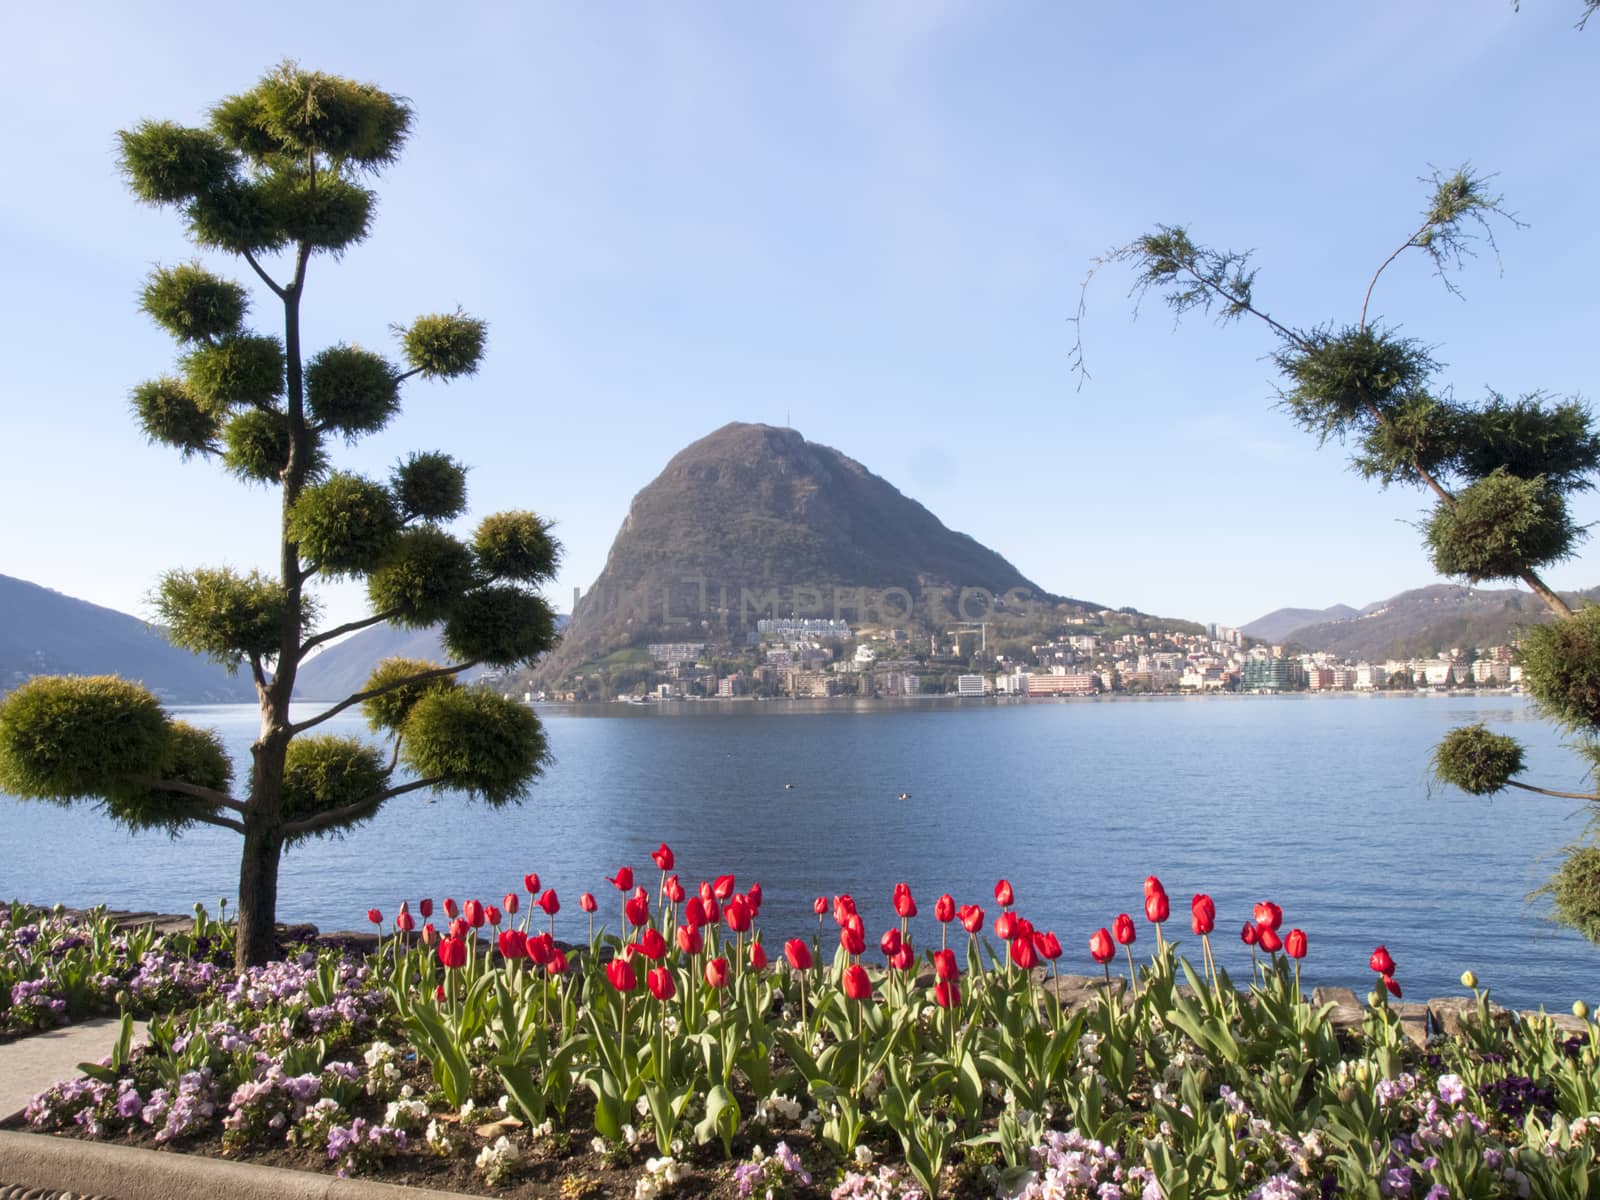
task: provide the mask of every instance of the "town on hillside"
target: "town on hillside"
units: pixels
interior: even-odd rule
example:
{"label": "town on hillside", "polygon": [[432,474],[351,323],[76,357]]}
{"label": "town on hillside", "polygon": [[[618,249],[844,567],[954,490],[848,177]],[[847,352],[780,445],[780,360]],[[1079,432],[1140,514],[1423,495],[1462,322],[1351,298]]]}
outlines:
{"label": "town on hillside", "polygon": [[[520,694],[526,702],[639,701],[856,697],[887,698],[939,695],[965,697],[1079,697],[1101,695],[1397,691],[1519,687],[1522,675],[1510,645],[1452,648],[1435,657],[1350,662],[1326,651],[1307,652],[1246,637],[1239,629],[1214,624],[1175,629],[1149,619],[1131,620],[1126,610],[1084,611],[1036,641],[1004,636],[988,622],[962,623],[929,633],[818,617],[763,618],[742,642],[661,641],[623,651],[574,675],[562,688],[542,690],[526,684]],[[505,676],[500,689],[516,695],[517,679]]]}

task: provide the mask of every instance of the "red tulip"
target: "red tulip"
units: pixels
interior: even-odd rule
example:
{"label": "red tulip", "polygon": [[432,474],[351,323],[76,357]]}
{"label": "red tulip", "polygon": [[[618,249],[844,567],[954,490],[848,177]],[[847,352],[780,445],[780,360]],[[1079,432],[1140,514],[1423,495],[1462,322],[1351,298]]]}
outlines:
{"label": "red tulip", "polygon": [[463,918],[457,917],[450,923],[450,936],[463,941],[472,936],[472,926]]}
{"label": "red tulip", "polygon": [[698,895],[689,897],[684,907],[682,924],[690,928],[696,929],[707,923],[703,903]]}
{"label": "red tulip", "polygon": [[1113,925],[1114,935],[1117,943],[1125,946],[1133,944],[1137,938],[1136,930],[1131,916],[1125,912],[1115,918]]}
{"label": "red tulip", "polygon": [[464,965],[467,957],[467,948],[465,942],[453,936],[444,939],[439,942],[437,952],[441,964],[448,970],[458,969]]}
{"label": "red tulip", "polygon": [[1215,904],[1207,894],[1196,894],[1191,901],[1192,916],[1191,923],[1193,931],[1196,935],[1207,935],[1215,929]]}
{"label": "red tulip", "polygon": [[857,909],[852,897],[848,894],[841,894],[833,898],[832,910],[834,919],[840,926],[844,925],[847,917],[856,913]]}
{"label": "red tulip", "polygon": [[1384,986],[1395,998],[1402,998],[1402,991],[1400,986],[1391,974],[1384,974],[1381,978]]}
{"label": "red tulip", "polygon": [[905,920],[916,916],[918,910],[908,884],[901,882],[896,885],[893,892],[893,906],[898,916]]}
{"label": "red tulip", "polygon": [[367,912],[367,918],[371,923],[382,926],[383,921],[383,916],[380,910],[376,908],[370,908]]}
{"label": "red tulip", "polygon": [[635,893],[624,902],[624,911],[626,918],[630,924],[636,927],[645,925],[649,921],[650,915],[649,898]]}
{"label": "red tulip", "polygon": [[914,965],[916,958],[913,946],[909,941],[904,941],[898,948],[895,953],[889,956],[889,966],[898,971],[907,971]]}
{"label": "red tulip", "polygon": [[1247,922],[1242,926],[1240,937],[1242,942],[1248,946],[1252,946],[1256,945],[1258,939],[1257,932],[1257,927],[1252,923]]}
{"label": "red tulip", "polygon": [[542,933],[531,937],[527,937],[524,944],[526,956],[536,965],[547,965],[559,951],[555,947],[553,939],[548,933]]}
{"label": "red tulip", "polygon": [[521,931],[514,929],[509,929],[499,933],[497,939],[498,948],[505,959],[523,958],[527,956],[527,938]]}
{"label": "red tulip", "polygon": [[699,883],[697,891],[702,901],[709,901],[715,898],[712,885],[709,881],[703,880]]}
{"label": "red tulip", "polygon": [[880,937],[880,950],[886,957],[891,956],[898,952],[902,944],[900,932],[898,927],[892,927]]}
{"label": "red tulip", "polygon": [[828,901],[826,896],[816,896],[813,901],[813,910],[814,914],[820,917],[828,911]]}
{"label": "red tulip", "polygon": [[631,963],[621,958],[613,958],[606,965],[605,971],[608,981],[617,992],[626,993],[635,990],[638,982]]}
{"label": "red tulip", "polygon": [[1392,975],[1395,970],[1395,962],[1385,946],[1380,945],[1372,953],[1369,960],[1370,968],[1381,975]]}
{"label": "red tulip", "polygon": [[1058,939],[1053,931],[1040,933],[1036,932],[1033,936],[1034,947],[1040,957],[1053,962],[1061,956],[1062,950]]}
{"label": "red tulip", "polygon": [[459,914],[459,909],[456,901],[452,898],[446,897],[443,902],[443,909],[446,917],[452,919],[456,918]]}
{"label": "red tulip", "polygon": [[742,933],[750,928],[753,918],[751,907],[745,896],[736,894],[729,899],[725,907],[723,915],[730,929],[736,933]]}
{"label": "red tulip", "polygon": [[785,957],[790,967],[795,970],[809,970],[813,964],[813,958],[808,943],[802,939],[794,938],[788,940],[785,944]]}
{"label": "red tulip", "polygon": [[729,980],[729,966],[725,957],[717,957],[708,961],[705,967],[704,976],[707,984],[716,990],[726,986]]}
{"label": "red tulip", "polygon": [[717,900],[714,896],[710,898],[701,897],[701,904],[706,924],[713,925],[717,923],[720,917],[720,908]]}
{"label": "red tulip", "polygon": [[1089,940],[1089,944],[1091,955],[1096,963],[1103,965],[1107,963],[1114,957],[1115,947],[1112,937],[1108,930],[1102,927],[1093,934]]}
{"label": "red tulip", "polygon": [[1302,930],[1295,928],[1290,931],[1283,941],[1284,952],[1289,958],[1300,959],[1306,956],[1308,947],[1306,934]]}
{"label": "red tulip", "polygon": [[552,953],[545,969],[553,976],[564,975],[568,968],[568,961],[564,951],[556,948]]}
{"label": "red tulip", "polygon": [[639,942],[640,951],[644,956],[652,961],[659,961],[665,953],[666,949],[665,939],[657,929],[651,927],[646,929]]}
{"label": "red tulip", "polygon": [[474,929],[479,928],[485,923],[486,915],[484,907],[481,901],[473,899],[466,902],[463,909],[464,918]]}
{"label": "red tulip", "polygon": [[864,931],[856,925],[847,925],[840,929],[839,941],[841,946],[849,955],[859,955],[865,952],[865,940]]}
{"label": "red tulip", "polygon": [[1010,907],[1014,902],[1014,892],[1011,884],[1005,879],[1001,879],[996,883],[994,891],[995,901],[1003,908]]}
{"label": "red tulip", "polygon": [[1275,953],[1282,947],[1282,942],[1276,931],[1270,928],[1258,926],[1257,931],[1258,943],[1263,950],[1269,953]]}
{"label": "red tulip", "polygon": [[851,964],[844,969],[842,982],[844,992],[848,999],[859,1001],[871,1000],[873,992],[871,981],[865,969],[859,964]]}
{"label": "red tulip", "polygon": [[995,935],[1003,941],[1010,941],[1014,936],[1017,919],[1010,909],[1002,912],[996,920],[994,926]]}
{"label": "red tulip", "polygon": [[441,984],[436,986],[434,995],[437,1003],[443,1004],[446,1000],[446,988]]}
{"label": "red tulip", "polygon": [[735,876],[731,874],[718,875],[712,885],[712,893],[718,901],[725,901],[733,894],[735,886]]}
{"label": "red tulip", "polygon": [[984,922],[984,912],[979,906],[970,904],[962,906],[958,912],[959,919],[964,929],[970,934],[976,934],[982,930]]}
{"label": "red tulip", "polygon": [[422,941],[425,946],[431,947],[438,941],[439,937],[437,930],[431,922],[424,924],[421,933]]}
{"label": "red tulip", "polygon": [[419,912],[421,916],[425,921],[432,916],[434,906],[431,898],[425,898],[419,901]]}
{"label": "red tulip", "polygon": [[560,909],[560,902],[555,889],[547,889],[539,898],[538,903],[540,908],[548,915],[553,917]]}
{"label": "red tulip", "polygon": [[1147,919],[1153,923],[1158,924],[1166,921],[1170,915],[1170,901],[1165,891],[1157,891],[1147,895],[1145,899],[1145,910]]}
{"label": "red tulip", "polygon": [[668,968],[662,967],[651,968],[647,973],[646,980],[648,990],[656,1000],[664,1002],[672,998],[676,991],[673,973]]}
{"label": "red tulip", "polygon": [[746,897],[751,906],[753,911],[758,911],[764,899],[764,892],[759,882],[753,882],[747,892]]}
{"label": "red tulip", "polygon": [[959,1006],[961,1001],[960,984],[954,979],[937,981],[934,990],[935,1003],[941,1008],[948,1008]]}
{"label": "red tulip", "polygon": [[759,941],[753,941],[750,948],[749,964],[752,970],[759,971],[764,970],[768,964],[768,958],[763,944]]}
{"label": "red tulip", "polygon": [[632,868],[628,866],[620,867],[615,876],[607,878],[619,892],[630,892],[634,885]]}
{"label": "red tulip", "polygon": [[656,851],[651,852],[651,857],[657,867],[663,871],[671,871],[675,864],[675,858],[671,849],[663,842]]}
{"label": "red tulip", "polygon": [[1143,884],[1144,894],[1147,899],[1153,894],[1166,891],[1165,890],[1159,878],[1154,875],[1148,875]]}
{"label": "red tulip", "polygon": [[503,898],[503,908],[506,914],[510,915],[514,915],[519,911],[520,903],[520,898],[515,892],[507,892]]}
{"label": "red tulip", "polygon": [[597,910],[597,903],[595,897],[590,892],[585,892],[580,895],[580,907],[582,911],[592,914]]}
{"label": "red tulip", "polygon": [[400,931],[409,933],[415,929],[415,922],[413,917],[408,911],[402,910],[398,915],[395,922],[396,926]]}
{"label": "red tulip", "polygon": [[683,902],[687,893],[677,875],[674,874],[668,877],[665,883],[665,892],[669,901],[675,905]]}
{"label": "red tulip", "polygon": [[498,927],[503,919],[503,915],[499,909],[492,905],[484,907],[485,918],[490,925],[494,927]]}
{"label": "red tulip", "polygon": [[942,949],[934,952],[933,957],[936,979],[943,981],[954,979],[959,977],[960,972],[954,950]]}
{"label": "red tulip", "polygon": [[934,913],[935,919],[941,923],[948,923],[954,919],[956,910],[953,897],[945,892],[936,901]]}
{"label": "red tulip", "polygon": [[537,872],[525,874],[524,878],[525,890],[531,895],[537,895],[540,890],[540,877]]}
{"label": "red tulip", "polygon": [[1010,941],[1010,956],[1013,963],[1018,967],[1024,970],[1030,970],[1038,964],[1038,956],[1031,933],[1028,937],[1018,936]]}
{"label": "red tulip", "polygon": [[1258,926],[1264,925],[1275,931],[1281,927],[1283,914],[1281,907],[1269,901],[1265,901],[1255,904],[1253,912],[1254,920]]}

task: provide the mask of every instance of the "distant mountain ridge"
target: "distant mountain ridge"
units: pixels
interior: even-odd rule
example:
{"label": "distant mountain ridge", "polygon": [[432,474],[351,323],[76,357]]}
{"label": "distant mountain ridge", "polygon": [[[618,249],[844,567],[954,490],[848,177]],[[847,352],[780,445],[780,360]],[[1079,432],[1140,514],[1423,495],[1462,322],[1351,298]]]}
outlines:
{"label": "distant mountain ridge", "polygon": [[1240,628],[1244,635],[1272,643],[1279,642],[1296,630],[1317,624],[1332,622],[1359,616],[1362,611],[1341,603],[1325,609],[1281,608],[1256,619]]}
{"label": "distant mountain ridge", "polygon": [[[1547,607],[1533,594],[1510,588],[1492,589],[1451,584],[1437,584],[1400,593],[1362,608],[1357,614],[1322,620],[1317,610],[1280,610],[1241,627],[1246,634],[1308,650],[1327,651],[1349,659],[1379,661],[1391,658],[1430,657],[1450,649],[1513,643],[1520,630],[1552,619]],[[1274,621],[1280,614],[1311,611],[1312,621],[1284,630],[1285,621]],[[1571,603],[1600,598],[1600,588],[1562,594]],[[1276,637],[1254,631],[1261,628],[1275,629]]]}
{"label": "distant mountain ridge", "polygon": [[230,676],[217,663],[173,646],[158,627],[120,612],[77,599],[21,579],[0,574],[0,692],[12,689],[36,674],[94,675],[115,674],[140,682],[166,700],[177,703],[217,703],[254,701],[256,691],[246,675]]}
{"label": "distant mountain ridge", "polygon": [[734,422],[696,441],[674,455],[659,475],[636,495],[599,576],[579,601],[562,642],[540,668],[539,677],[553,680],[587,661],[645,641],[701,641],[713,633],[751,629],[762,616],[810,615],[870,621],[874,597],[896,616],[909,604],[955,608],[961,588],[984,589],[995,595],[1022,588],[1035,599],[1057,600],[1000,555],[967,535],[950,530],[929,510],[836,449],[808,441],[793,429]]}

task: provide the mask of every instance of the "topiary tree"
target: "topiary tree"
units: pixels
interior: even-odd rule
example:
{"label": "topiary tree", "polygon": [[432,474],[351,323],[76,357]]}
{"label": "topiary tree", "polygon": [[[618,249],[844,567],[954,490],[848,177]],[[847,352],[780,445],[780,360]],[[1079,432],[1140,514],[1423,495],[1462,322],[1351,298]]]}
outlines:
{"label": "topiary tree", "polygon": [[[301,307],[312,260],[336,258],[367,235],[376,200],[365,181],[399,156],[413,115],[406,102],[375,87],[283,64],[249,90],[218,102],[201,128],[148,120],[120,134],[122,172],[139,200],[180,210],[196,247],[241,258],[272,298],[274,334],[246,327],[251,298],[245,288],[195,262],[155,269],[144,284],[141,307],[180,344],[179,371],[133,388],[133,414],[148,437],[188,457],[208,457],[245,483],[279,488],[281,557],[276,575],[211,568],[173,569],[159,583],[155,605],[173,643],[252,674],[262,722],[241,787],[216,735],[172,719],[142,686],[113,678],[34,678],[0,703],[0,789],[61,805],[88,800],[133,829],[215,825],[242,835],[237,961],[254,965],[273,957],[279,862],[286,844],[343,831],[371,818],[392,797],[421,788],[461,791],[496,806],[518,798],[549,761],[544,734],[531,709],[458,684],[456,675],[478,663],[506,667],[528,663],[554,644],[553,612],[534,589],[553,577],[560,551],[548,521],[528,511],[489,515],[466,541],[445,528],[466,511],[465,468],[443,452],[412,453],[383,481],[332,468],[329,449],[384,428],[400,410],[400,384],[415,376],[447,381],[476,372],[485,347],[486,323],[459,312],[423,316],[397,331],[404,367],[358,345],[334,344],[307,354],[301,338]],[[321,644],[385,620],[416,628],[442,622],[449,663],[391,660],[377,668],[363,690],[317,714],[294,719],[290,703],[299,664]],[[364,579],[371,615],[317,630],[312,588],[323,579]],[[315,734],[316,727],[358,704],[388,745]]]}
{"label": "topiary tree", "polygon": [[[1429,179],[1429,199],[1418,226],[1378,265],[1365,290],[1355,322],[1300,329],[1274,318],[1256,301],[1250,254],[1204,247],[1181,226],[1161,226],[1096,260],[1089,277],[1110,263],[1132,265],[1136,299],[1153,292],[1180,316],[1198,309],[1228,323],[1246,317],[1262,322],[1275,338],[1281,408],[1322,445],[1331,440],[1350,446],[1352,466],[1379,485],[1410,484],[1431,493],[1434,507],[1421,529],[1436,571],[1475,582],[1518,580],[1541,598],[1554,619],[1523,634],[1521,650],[1525,684],[1543,713],[1573,735],[1591,766],[1594,791],[1574,793],[1545,788],[1516,778],[1524,771],[1523,749],[1515,740],[1476,724],[1451,731],[1433,754],[1435,777],[1479,796],[1510,788],[1600,803],[1600,606],[1576,611],[1541,578],[1540,569],[1571,556],[1586,533],[1569,515],[1568,497],[1592,489],[1600,462],[1600,439],[1584,404],[1535,391],[1513,400],[1492,391],[1476,404],[1458,400],[1439,381],[1440,368],[1424,344],[1368,320],[1373,293],[1388,267],[1409,251],[1427,255],[1447,289],[1479,236],[1492,245],[1492,220],[1516,221],[1471,167]],[[1548,886],[1557,919],[1600,943],[1600,844],[1592,843],[1570,847]],[[1084,372],[1081,337],[1074,366]]]}

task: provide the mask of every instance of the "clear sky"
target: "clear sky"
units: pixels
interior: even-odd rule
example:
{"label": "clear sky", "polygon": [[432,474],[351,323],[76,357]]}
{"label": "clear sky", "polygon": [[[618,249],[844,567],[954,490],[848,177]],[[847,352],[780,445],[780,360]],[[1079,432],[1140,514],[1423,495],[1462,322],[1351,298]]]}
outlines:
{"label": "clear sky", "polygon": [[[1089,381],[1080,389],[1069,365],[1080,282],[1093,256],[1159,222],[1187,222],[1200,240],[1258,251],[1257,299],[1295,326],[1353,319],[1370,272],[1410,231],[1425,196],[1418,175],[1472,161],[1526,222],[1464,274],[1465,303],[1446,294],[1418,258],[1391,272],[1373,304],[1380,317],[1435,346],[1458,392],[1593,394],[1599,366],[1596,79],[1600,77],[1600,27],[1575,33],[1578,0],[1397,0],[1322,5],[955,2],[364,4],[320,2],[257,6],[81,3],[13,6],[0,52],[0,302],[1,571],[142,616],[158,571],[183,564],[273,568],[276,498],[146,443],[128,416],[129,388],[173,368],[173,345],[134,308],[147,269],[191,257],[176,213],[136,205],[114,167],[114,131],[146,116],[200,123],[207,107],[287,57],[409,96],[417,113],[411,146],[384,178],[374,235],[339,261],[315,261],[306,297],[308,340],[392,348],[388,324],[459,305],[491,322],[490,354],[479,376],[447,385],[409,384],[403,417],[339,461],[378,474],[409,449],[443,449],[470,464],[472,514],[528,507],[557,518],[567,560],[552,597],[563,611],[595,577],[632,498],[680,447],[731,420],[784,423],[857,459],[1057,592],[1160,613],[1238,624],[1282,605],[1364,604],[1434,580],[1416,536],[1417,493],[1375,491],[1275,412],[1266,332],[1130,309],[1127,274],[1107,273],[1089,292]],[[1600,585],[1600,552],[1592,546],[1548,575],[1561,587]],[[332,618],[359,616],[359,593],[330,595]]]}

